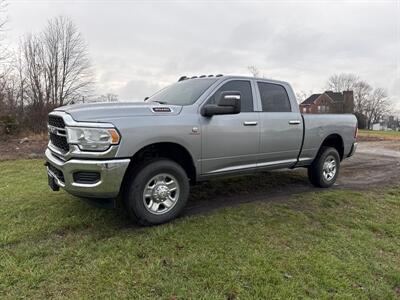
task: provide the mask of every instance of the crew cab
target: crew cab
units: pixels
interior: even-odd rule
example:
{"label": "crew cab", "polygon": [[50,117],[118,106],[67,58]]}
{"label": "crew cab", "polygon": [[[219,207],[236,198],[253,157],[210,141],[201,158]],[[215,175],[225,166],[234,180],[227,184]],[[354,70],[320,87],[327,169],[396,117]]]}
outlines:
{"label": "crew cab", "polygon": [[143,225],[150,225],[164,223],[178,216],[187,202],[190,186],[204,180],[209,180],[215,177],[285,168],[292,169],[302,167],[307,168],[310,181],[315,186],[325,188],[332,186],[338,177],[341,161],[353,155],[356,149],[357,122],[355,116],[350,114],[301,114],[291,86],[286,82],[259,78],[236,76],[202,76],[189,78],[185,77],[156,93],[143,102],[79,104],[60,107],[51,112],[48,117],[49,143],[45,153],[49,186],[54,190],[61,188],[73,195],[85,198],[121,199],[132,219]]}

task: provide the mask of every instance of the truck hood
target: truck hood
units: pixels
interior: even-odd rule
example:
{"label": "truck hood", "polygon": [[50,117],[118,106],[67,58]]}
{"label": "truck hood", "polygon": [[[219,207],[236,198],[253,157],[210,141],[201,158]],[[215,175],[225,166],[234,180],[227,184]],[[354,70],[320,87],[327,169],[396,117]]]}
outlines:
{"label": "truck hood", "polygon": [[81,121],[100,122],[104,120],[116,119],[117,118],[140,116],[154,116],[173,115],[177,115],[182,111],[182,106],[157,104],[156,102],[147,103],[133,102],[119,102],[115,103],[103,103],[81,104],[68,105],[57,108],[55,111],[62,111],[70,114],[75,121]]}

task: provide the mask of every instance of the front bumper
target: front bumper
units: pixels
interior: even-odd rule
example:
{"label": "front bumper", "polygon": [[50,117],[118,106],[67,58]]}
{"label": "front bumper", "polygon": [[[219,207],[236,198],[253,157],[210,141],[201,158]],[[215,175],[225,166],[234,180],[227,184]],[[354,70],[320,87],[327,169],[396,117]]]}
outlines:
{"label": "front bumper", "polygon": [[[131,159],[92,160],[88,159],[73,159],[66,161],[61,160],[51,153],[50,149],[46,149],[45,154],[47,165],[47,172],[50,177],[53,177],[56,185],[62,188],[70,194],[81,197],[100,198],[115,198],[119,193],[124,176]],[[100,174],[100,179],[94,183],[79,183],[74,181],[74,172],[96,172]]]}

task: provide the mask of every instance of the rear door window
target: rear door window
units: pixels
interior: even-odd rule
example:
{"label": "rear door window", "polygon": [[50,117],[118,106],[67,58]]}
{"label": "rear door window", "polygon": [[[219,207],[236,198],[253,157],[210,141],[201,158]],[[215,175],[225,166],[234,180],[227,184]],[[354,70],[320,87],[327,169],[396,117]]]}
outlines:
{"label": "rear door window", "polygon": [[261,82],[257,83],[260,94],[262,106],[262,112],[291,112],[291,106],[288,95],[285,88],[283,86],[276,84]]}

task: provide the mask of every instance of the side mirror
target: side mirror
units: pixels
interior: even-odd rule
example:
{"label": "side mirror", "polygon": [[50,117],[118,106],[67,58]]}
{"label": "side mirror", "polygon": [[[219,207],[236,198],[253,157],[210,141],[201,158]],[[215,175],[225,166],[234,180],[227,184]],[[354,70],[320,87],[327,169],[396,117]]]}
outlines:
{"label": "side mirror", "polygon": [[210,117],[214,115],[231,114],[236,114],[240,113],[241,107],[241,95],[239,91],[225,91],[221,93],[219,99],[217,100],[217,104],[209,104],[203,107],[202,114],[203,116]]}
{"label": "side mirror", "polygon": [[149,99],[149,97],[145,97],[144,100],[145,101]]}

